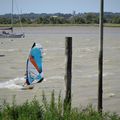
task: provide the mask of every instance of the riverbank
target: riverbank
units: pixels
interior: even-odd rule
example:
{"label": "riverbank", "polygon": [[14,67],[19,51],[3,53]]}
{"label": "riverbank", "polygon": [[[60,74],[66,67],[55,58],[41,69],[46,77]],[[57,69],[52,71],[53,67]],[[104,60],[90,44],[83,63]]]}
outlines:
{"label": "riverbank", "polygon": [[42,100],[40,103],[35,97],[32,101],[27,101],[21,105],[16,105],[15,98],[13,98],[12,106],[4,101],[3,105],[1,106],[0,113],[0,119],[8,120],[39,120],[37,119],[44,120],[120,120],[120,116],[115,113],[103,112],[102,114],[93,108],[92,105],[87,106],[86,108],[81,106],[82,107],[71,108],[70,110],[70,106],[66,104],[64,104],[60,94],[57,101],[55,101],[55,99],[54,90],[51,94],[51,98],[49,102],[48,101],[43,91]]}
{"label": "riverbank", "polygon": [[[91,26],[100,26],[97,24],[23,24],[22,27],[43,27],[46,26],[44,27],[55,26],[67,26],[65,27],[70,26],[86,26],[84,27]],[[107,27],[120,27],[120,24],[113,24],[105,23],[104,26]],[[0,24],[0,27],[9,27],[12,25],[10,24]],[[14,27],[21,27],[19,24],[15,24]]]}

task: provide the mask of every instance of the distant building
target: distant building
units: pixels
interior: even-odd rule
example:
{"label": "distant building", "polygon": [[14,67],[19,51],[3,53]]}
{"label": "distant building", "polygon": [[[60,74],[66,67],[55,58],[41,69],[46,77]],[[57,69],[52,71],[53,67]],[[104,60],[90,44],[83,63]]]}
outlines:
{"label": "distant building", "polygon": [[76,15],[76,11],[73,11],[72,15],[75,16]]}
{"label": "distant building", "polygon": [[59,16],[52,16],[50,17],[56,18]]}

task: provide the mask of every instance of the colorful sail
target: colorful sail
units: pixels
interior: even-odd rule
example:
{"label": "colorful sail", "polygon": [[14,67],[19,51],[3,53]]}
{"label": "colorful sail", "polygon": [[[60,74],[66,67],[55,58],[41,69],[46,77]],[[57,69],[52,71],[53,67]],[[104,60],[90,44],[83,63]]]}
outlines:
{"label": "colorful sail", "polygon": [[30,51],[29,57],[27,61],[26,72],[26,82],[28,85],[40,82],[43,80],[43,72],[42,59],[42,55],[43,49],[41,45],[39,44],[34,43]]}

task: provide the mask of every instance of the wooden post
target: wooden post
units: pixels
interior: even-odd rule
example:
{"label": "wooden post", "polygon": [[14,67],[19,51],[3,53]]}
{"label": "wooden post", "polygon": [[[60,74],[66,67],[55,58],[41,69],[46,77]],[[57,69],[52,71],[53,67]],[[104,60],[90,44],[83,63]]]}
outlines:
{"label": "wooden post", "polygon": [[100,0],[100,20],[99,18],[100,21],[99,26],[100,24],[99,28],[100,26],[100,43],[99,54],[99,58],[98,62],[99,64],[98,65],[99,69],[99,73],[98,88],[98,111],[102,113],[103,105],[102,107],[103,94],[102,96],[103,92],[103,21],[104,9],[103,11],[104,7],[104,0]]}
{"label": "wooden post", "polygon": [[66,37],[65,45],[66,49],[65,47],[66,61],[66,68],[64,69],[66,69],[65,73],[66,71],[65,76],[66,90],[66,94],[64,102],[64,106],[66,110],[66,106],[70,111],[71,107],[71,86],[72,72],[72,37]]}

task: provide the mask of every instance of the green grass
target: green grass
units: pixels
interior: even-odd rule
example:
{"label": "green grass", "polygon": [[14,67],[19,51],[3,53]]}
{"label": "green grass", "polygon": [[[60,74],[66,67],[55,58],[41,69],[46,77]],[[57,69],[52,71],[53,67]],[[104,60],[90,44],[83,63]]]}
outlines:
{"label": "green grass", "polygon": [[[48,26],[46,27],[53,26],[67,26],[65,27],[70,26],[100,26],[97,24],[37,24],[33,23],[31,24],[23,24],[23,27],[41,27]],[[120,27],[120,24],[116,24],[106,23],[103,25],[106,27]],[[0,27],[9,27],[12,25],[10,24],[0,24]],[[18,24],[14,24],[14,27],[20,27],[20,25]]]}
{"label": "green grass", "polygon": [[[96,24],[37,24],[33,23],[31,24],[22,24],[23,27],[43,27],[48,26],[46,27],[55,26],[67,26],[65,27],[70,26],[99,26]],[[10,27],[12,25],[8,24],[0,24],[0,27]],[[18,24],[14,24],[14,27],[20,27],[20,25]]]}
{"label": "green grass", "polygon": [[120,27],[120,24],[113,24],[107,23],[103,25],[106,27]]}
{"label": "green grass", "polygon": [[41,105],[40,102],[34,97],[35,98],[31,101],[27,101],[23,104],[21,105],[16,105],[16,102],[14,97],[12,105],[8,104],[5,100],[2,106],[0,106],[0,120],[120,120],[120,116],[119,116],[115,113],[104,113],[101,115],[102,114],[98,112],[91,106],[93,105],[90,105],[83,109],[84,108],[71,108],[71,110],[69,109],[64,109],[65,107],[61,98],[61,94],[59,94],[57,102],[55,99],[54,90],[51,95],[51,99],[48,103],[48,101],[46,97],[44,92],[43,91],[42,101]]}

